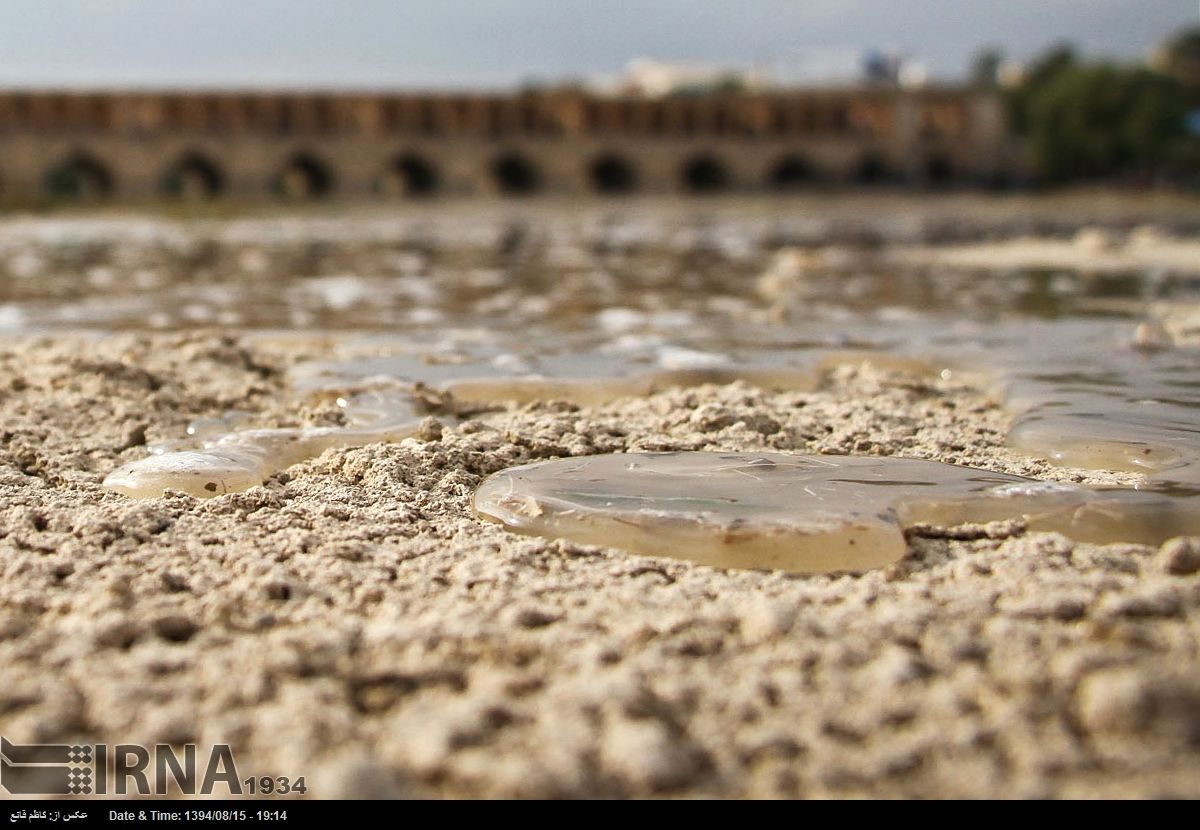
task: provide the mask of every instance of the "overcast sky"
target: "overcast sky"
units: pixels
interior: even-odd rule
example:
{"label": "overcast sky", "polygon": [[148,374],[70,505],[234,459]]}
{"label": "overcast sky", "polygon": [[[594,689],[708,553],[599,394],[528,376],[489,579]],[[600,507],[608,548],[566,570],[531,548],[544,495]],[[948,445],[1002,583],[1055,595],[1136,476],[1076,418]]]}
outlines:
{"label": "overcast sky", "polygon": [[451,87],[469,85],[499,87],[522,82],[615,73],[633,58],[782,68],[787,74],[822,70],[865,48],[896,49],[922,62],[938,77],[958,77],[979,46],[996,43],[1014,57],[1028,57],[1056,40],[1069,39],[1088,51],[1136,59],[1171,31],[1200,22],[1200,0],[723,0],[115,0],[0,0],[0,85],[281,86]]}

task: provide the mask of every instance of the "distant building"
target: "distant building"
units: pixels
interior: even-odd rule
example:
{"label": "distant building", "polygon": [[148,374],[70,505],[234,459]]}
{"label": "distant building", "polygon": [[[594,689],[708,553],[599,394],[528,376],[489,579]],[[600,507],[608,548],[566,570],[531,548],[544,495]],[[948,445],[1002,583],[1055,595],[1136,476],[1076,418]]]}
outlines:
{"label": "distant building", "polygon": [[649,97],[659,97],[675,94],[701,94],[724,91],[751,91],[763,89],[766,85],[763,78],[756,73],[745,69],[710,65],[668,63],[641,57],[630,62],[616,84],[617,91],[622,94]]}
{"label": "distant building", "polygon": [[894,85],[899,83],[903,61],[900,55],[894,52],[887,53],[877,50],[869,50],[862,57],[862,79],[868,84],[890,84]]}
{"label": "distant building", "polygon": [[1154,68],[1175,78],[1185,87],[1194,92],[1200,92],[1200,26],[1180,33],[1158,45],[1151,54],[1150,63]]}
{"label": "distant building", "polygon": [[862,69],[861,82],[873,85],[896,85],[908,88],[916,88],[926,85],[929,81],[928,73],[924,65],[910,59],[899,52],[891,51],[869,50],[862,55],[861,64]]}

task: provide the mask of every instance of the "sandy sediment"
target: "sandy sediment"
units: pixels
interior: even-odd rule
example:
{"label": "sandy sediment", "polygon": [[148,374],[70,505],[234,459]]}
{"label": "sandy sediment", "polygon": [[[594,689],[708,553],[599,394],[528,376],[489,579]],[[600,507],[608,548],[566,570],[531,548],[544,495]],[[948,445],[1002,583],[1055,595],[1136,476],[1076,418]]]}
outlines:
{"label": "sandy sediment", "polygon": [[470,495],[482,477],[509,466],[551,457],[613,451],[718,449],[893,454],[955,462],[1036,477],[1102,483],[1121,477],[1053,468],[1004,448],[1005,413],[986,393],[961,381],[932,381],[864,366],[836,369],[811,393],[770,393],[742,384],[674,391],[587,408],[552,402],[498,409],[452,427],[429,421],[416,439],[322,454],[246,492],[201,501],[181,494],[133,502],[99,487],[108,470],[144,455],[146,443],[180,436],[190,419],[244,409],[257,427],[338,423],[332,400],[289,406],[284,371],[298,360],[322,355],[319,343],[250,341],[203,334],[9,340],[0,348],[0,733],[15,741],[231,743],[241,774],[306,776],[311,796],[392,795],[509,796],[1200,796],[1200,548],[1185,540],[1161,547],[1084,545],[1009,524],[920,531],[899,564],[858,576],[735,572],[514,535],[470,516]]}
{"label": "sandy sediment", "polygon": [[1100,273],[1142,273],[1154,271],[1193,275],[1200,271],[1200,243],[1194,237],[1172,238],[1148,226],[1123,236],[1097,227],[1081,230],[1071,239],[1034,237],[1016,238],[956,245],[929,245],[899,246],[888,254],[891,260],[900,264],[1006,271],[1016,271],[1032,269],[1076,271],[1089,275]]}

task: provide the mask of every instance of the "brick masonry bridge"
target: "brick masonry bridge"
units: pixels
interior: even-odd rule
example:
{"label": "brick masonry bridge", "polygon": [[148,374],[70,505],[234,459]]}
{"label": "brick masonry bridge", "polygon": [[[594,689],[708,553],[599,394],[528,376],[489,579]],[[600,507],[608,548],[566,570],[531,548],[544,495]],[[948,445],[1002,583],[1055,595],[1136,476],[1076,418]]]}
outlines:
{"label": "brick masonry bridge", "polygon": [[914,186],[989,185],[1013,178],[1020,164],[1005,126],[1001,102],[992,94],[953,88],[906,90],[870,87],[678,96],[656,99],[599,97],[567,90],[502,95],[209,92],[0,92],[0,201],[11,204],[64,200],[101,200],[321,198],[396,199],[433,195],[522,194],[771,192],[834,186],[901,185]]}

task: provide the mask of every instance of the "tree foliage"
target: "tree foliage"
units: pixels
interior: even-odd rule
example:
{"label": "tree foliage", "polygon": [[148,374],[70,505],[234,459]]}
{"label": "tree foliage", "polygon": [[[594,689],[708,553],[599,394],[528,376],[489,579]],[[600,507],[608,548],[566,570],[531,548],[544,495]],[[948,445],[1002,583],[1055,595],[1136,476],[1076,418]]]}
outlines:
{"label": "tree foliage", "polygon": [[1175,78],[1186,89],[1191,104],[1200,103],[1200,26],[1181,31],[1165,45],[1157,62],[1163,71]]}
{"label": "tree foliage", "polygon": [[1011,118],[1014,128],[1027,139],[1040,175],[1051,182],[1106,176],[1135,176],[1147,179],[1180,172],[1195,156],[1195,138],[1188,135],[1185,127],[1188,111],[1185,92],[1176,79],[1144,67],[1080,62],[1069,47],[1059,45],[1035,62],[1011,97]]}

